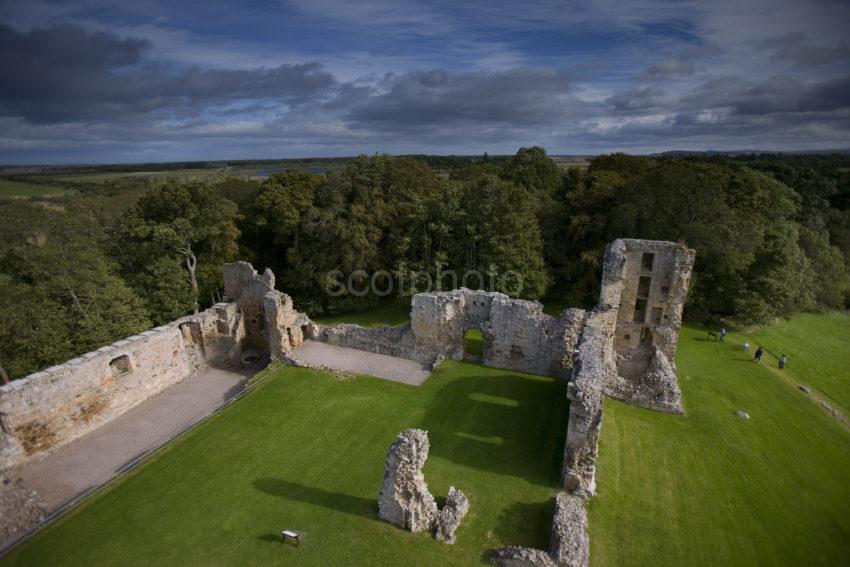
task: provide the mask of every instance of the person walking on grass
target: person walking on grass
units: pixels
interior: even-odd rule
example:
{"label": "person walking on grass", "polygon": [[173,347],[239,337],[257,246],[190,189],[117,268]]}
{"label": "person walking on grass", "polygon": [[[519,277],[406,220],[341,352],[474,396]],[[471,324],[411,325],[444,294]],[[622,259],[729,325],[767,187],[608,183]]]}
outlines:
{"label": "person walking on grass", "polygon": [[727,332],[725,328],[726,327],[722,328],[721,329],[719,335],[719,342],[724,342],[725,336]]}
{"label": "person walking on grass", "polygon": [[785,365],[787,361],[787,357],[784,353],[780,358],[778,364],[778,365],[780,369],[784,369]]}
{"label": "person walking on grass", "polygon": [[754,355],[754,359],[756,362],[760,362],[763,353],[763,349],[760,345],[755,352]]}

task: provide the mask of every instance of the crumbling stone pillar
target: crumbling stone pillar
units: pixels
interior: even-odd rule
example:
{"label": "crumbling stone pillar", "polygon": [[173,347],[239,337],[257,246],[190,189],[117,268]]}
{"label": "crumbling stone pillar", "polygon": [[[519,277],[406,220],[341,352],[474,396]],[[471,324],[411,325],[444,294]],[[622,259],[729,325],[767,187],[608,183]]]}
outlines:
{"label": "crumbling stone pillar", "polygon": [[378,502],[379,518],[414,532],[430,529],[437,513],[436,501],[429,491],[422,472],[429,450],[429,440],[426,431],[419,429],[408,429],[398,435],[390,447],[387,457],[385,475]]}
{"label": "crumbling stone pillar", "polygon": [[449,543],[454,543],[456,530],[469,508],[468,498],[460,491],[450,487],[445,507],[438,511],[435,499],[429,491],[422,472],[429,450],[429,439],[426,431],[419,429],[407,429],[398,436],[389,448],[383,485],[378,500],[378,514],[381,519],[414,532],[433,530],[437,539]]}

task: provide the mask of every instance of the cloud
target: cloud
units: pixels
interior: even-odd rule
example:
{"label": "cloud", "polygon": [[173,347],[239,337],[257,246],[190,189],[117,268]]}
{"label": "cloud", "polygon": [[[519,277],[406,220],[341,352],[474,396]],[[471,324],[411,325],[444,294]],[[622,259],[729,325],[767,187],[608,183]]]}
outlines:
{"label": "cloud", "polygon": [[695,73],[695,67],[692,61],[684,59],[680,57],[674,57],[657,62],[646,69],[644,73],[649,76],[666,76],[691,75]]}
{"label": "cloud", "polygon": [[384,130],[418,128],[439,128],[448,125],[508,125],[520,128],[527,128],[553,123],[578,112],[587,105],[572,95],[572,80],[562,72],[544,69],[517,68],[498,72],[453,73],[439,70],[410,72],[390,79],[388,88],[383,92],[374,92],[359,102],[354,102],[343,118],[351,127]]}
{"label": "cloud", "polygon": [[420,153],[508,153],[523,145],[541,144],[554,154],[622,150],[645,151],[700,147],[790,149],[845,147],[850,136],[850,72],[847,68],[850,5],[834,0],[717,0],[710,2],[640,0],[627,11],[618,0],[473,1],[368,0],[354,4],[331,0],[268,2],[236,7],[221,0],[158,1],[80,0],[72,5],[56,0],[34,0],[0,5],[0,156],[1,162],[169,160],[354,154],[380,151]]}
{"label": "cloud", "polygon": [[671,107],[675,102],[676,98],[662,88],[651,86],[646,86],[639,88],[616,94],[605,101],[616,110],[628,112],[637,111],[645,111],[654,109],[667,108]]}
{"label": "cloud", "polygon": [[34,123],[114,120],[118,121],[137,120],[150,114],[177,115],[196,115],[208,109],[241,101],[270,99],[289,104],[298,104],[316,95],[334,84],[334,78],[317,63],[283,64],[272,68],[242,69],[202,69],[195,67],[184,68],[165,62],[148,60],[144,56],[151,46],[147,40],[120,37],[102,32],[92,33],[75,25],[60,25],[21,32],[0,24],[0,64],[4,77],[0,90],[0,113],[10,116],[21,116]]}
{"label": "cloud", "polygon": [[716,108],[728,108],[735,116],[782,115],[786,116],[804,113],[824,113],[835,112],[850,108],[850,76],[824,80],[804,82],[788,76],[774,76],[759,82],[730,77],[722,78],[711,81],[697,88],[683,101],[690,110],[700,110]]}
{"label": "cloud", "polygon": [[831,46],[812,45],[809,41],[806,33],[798,32],[792,32],[777,38],[772,38],[762,41],[760,45],[762,49],[774,51],[771,60],[789,62],[799,67],[823,66],[850,60],[850,46],[844,39]]}

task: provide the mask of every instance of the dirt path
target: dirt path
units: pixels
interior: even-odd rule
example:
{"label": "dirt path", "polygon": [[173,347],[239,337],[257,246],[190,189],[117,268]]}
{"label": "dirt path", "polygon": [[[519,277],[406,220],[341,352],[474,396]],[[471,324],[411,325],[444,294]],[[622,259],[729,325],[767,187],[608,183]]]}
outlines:
{"label": "dirt path", "polygon": [[215,369],[187,378],[95,430],[58,449],[42,460],[23,466],[12,477],[21,479],[24,486],[36,490],[52,512],[89,490],[106,482],[115,476],[127,465],[150,450],[157,448],[243,390],[248,377],[260,370],[254,368],[240,373]]}
{"label": "dirt path", "polygon": [[348,372],[358,373],[412,385],[420,385],[427,379],[431,372],[430,368],[422,364],[406,359],[374,353],[308,340],[290,353],[290,358],[314,366],[320,366]]}

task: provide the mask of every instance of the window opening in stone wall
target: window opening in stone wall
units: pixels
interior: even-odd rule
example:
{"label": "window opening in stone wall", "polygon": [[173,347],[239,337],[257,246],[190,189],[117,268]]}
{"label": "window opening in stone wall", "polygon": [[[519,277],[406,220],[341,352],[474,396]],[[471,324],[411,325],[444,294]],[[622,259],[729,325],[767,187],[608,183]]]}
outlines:
{"label": "window opening in stone wall", "polygon": [[641,331],[640,340],[641,344],[647,344],[651,342],[652,338],[652,333],[649,327],[644,326]]}
{"label": "window opening in stone wall", "polygon": [[660,307],[653,307],[652,312],[652,320],[654,324],[661,324],[662,322],[663,309]]}
{"label": "window opening in stone wall", "polygon": [[110,361],[109,365],[115,375],[121,375],[126,374],[132,371],[132,369],[129,357],[126,355],[122,355]]}
{"label": "window opening in stone wall", "polygon": [[669,295],[670,288],[666,286],[662,286],[660,292],[661,290],[661,295],[665,298],[667,298]]}
{"label": "window opening in stone wall", "polygon": [[653,269],[654,259],[655,253],[643,253],[642,258],[641,265],[642,269],[650,271]]}
{"label": "window opening in stone wall", "polygon": [[639,298],[648,298],[649,296],[652,278],[648,276],[640,276],[639,281],[637,294]]}
{"label": "window opening in stone wall", "polygon": [[635,304],[634,311],[633,322],[644,322],[646,316],[647,300],[645,299],[637,299]]}

